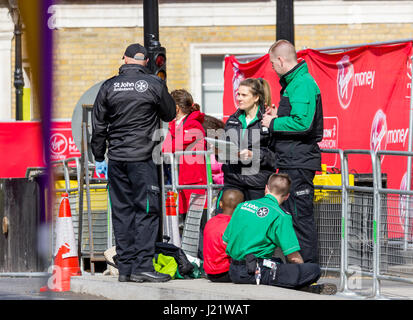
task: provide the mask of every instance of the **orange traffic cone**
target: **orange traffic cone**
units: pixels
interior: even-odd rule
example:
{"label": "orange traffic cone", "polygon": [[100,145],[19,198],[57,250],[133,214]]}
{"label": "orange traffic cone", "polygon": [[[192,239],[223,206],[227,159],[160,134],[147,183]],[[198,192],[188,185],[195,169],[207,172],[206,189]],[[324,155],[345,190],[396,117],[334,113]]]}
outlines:
{"label": "orange traffic cone", "polygon": [[70,291],[70,276],[79,276],[81,273],[79,266],[78,256],[73,227],[68,195],[67,193],[62,193],[62,199],[59,210],[59,214],[56,223],[56,240],[54,265],[50,268],[49,272],[53,271],[51,276],[48,281],[48,284],[40,289],[41,292],[50,290],[51,291]]}
{"label": "orange traffic cone", "polygon": [[165,209],[165,214],[164,233],[171,238],[170,239],[169,242],[179,247],[181,246],[181,241],[179,231],[179,219],[177,213],[177,207],[175,193],[172,191],[167,191],[167,197],[165,203],[166,211]]}

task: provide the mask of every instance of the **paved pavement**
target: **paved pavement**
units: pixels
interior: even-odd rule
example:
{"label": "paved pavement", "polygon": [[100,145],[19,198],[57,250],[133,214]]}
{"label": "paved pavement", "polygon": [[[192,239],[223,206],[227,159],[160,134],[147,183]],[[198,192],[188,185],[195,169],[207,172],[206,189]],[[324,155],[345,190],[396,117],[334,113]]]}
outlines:
{"label": "paved pavement", "polygon": [[254,285],[241,285],[229,283],[213,283],[206,279],[192,279],[186,280],[178,279],[163,283],[136,283],[132,282],[122,283],[118,282],[117,277],[98,274],[93,275],[85,275],[71,278],[71,291],[78,293],[97,295],[110,299],[117,300],[341,300],[350,298],[340,294],[332,296],[314,294],[281,288],[262,285],[258,286]]}
{"label": "paved pavement", "polygon": [[98,297],[95,295],[90,295],[71,292],[40,292],[40,288],[46,284],[46,279],[42,277],[0,277],[0,301],[9,300],[20,300],[18,301],[27,300],[102,300],[104,297]]}
{"label": "paved pavement", "polygon": [[[172,280],[165,283],[136,283],[132,282],[124,283],[117,282],[117,277],[113,276],[96,273],[95,275],[86,274],[78,277],[72,277],[71,282],[71,292],[82,294],[94,295],[113,300],[234,300],[360,300],[371,299],[367,296],[371,293],[371,280],[362,278],[354,280],[350,283],[350,287],[355,284],[357,285],[356,294],[339,292],[335,295],[331,296],[314,294],[293,290],[262,285],[258,286],[254,285],[241,285],[229,283],[213,283],[206,279]],[[391,281],[382,281],[382,299],[390,299],[413,300],[413,284],[407,284]],[[320,279],[319,283],[329,282],[334,283],[339,287],[339,278],[328,276]]]}

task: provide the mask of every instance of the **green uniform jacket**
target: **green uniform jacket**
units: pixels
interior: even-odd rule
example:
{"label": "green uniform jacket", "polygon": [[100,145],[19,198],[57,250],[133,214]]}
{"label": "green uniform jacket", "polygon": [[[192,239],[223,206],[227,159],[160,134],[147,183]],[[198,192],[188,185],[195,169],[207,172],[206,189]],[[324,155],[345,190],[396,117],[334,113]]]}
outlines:
{"label": "green uniform jacket", "polygon": [[278,118],[273,119],[270,125],[270,131],[275,137],[274,149],[276,157],[276,164],[278,168],[321,170],[321,155],[318,143],[322,140],[323,134],[323,114],[321,96],[320,91],[313,77],[309,74],[307,65],[305,60],[281,77],[280,82],[282,87],[280,101],[278,111]]}
{"label": "green uniform jacket", "polygon": [[300,248],[293,226],[292,217],[281,209],[276,198],[269,194],[264,197],[256,200],[244,202],[238,205],[222,237],[223,241],[227,243],[226,253],[232,258],[236,260],[244,260],[246,255],[253,254],[257,257],[262,258],[272,258],[275,248],[280,247],[284,254],[287,255],[300,250]]}

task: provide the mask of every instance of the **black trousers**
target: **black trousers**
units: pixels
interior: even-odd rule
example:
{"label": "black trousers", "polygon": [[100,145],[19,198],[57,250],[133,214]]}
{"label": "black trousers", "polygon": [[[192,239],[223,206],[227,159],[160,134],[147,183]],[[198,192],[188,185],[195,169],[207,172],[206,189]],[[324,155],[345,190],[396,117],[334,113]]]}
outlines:
{"label": "black trousers", "polygon": [[229,272],[223,272],[225,273],[215,274],[207,274],[207,278],[212,282],[231,282],[231,279],[229,275]]}
{"label": "black trousers", "polygon": [[108,173],[109,191],[112,208],[112,220],[116,246],[118,269],[120,275],[129,275],[139,272],[154,271],[153,262],[152,260],[155,253],[155,244],[158,234],[160,213],[159,202],[160,190],[158,184],[157,170],[155,165],[152,160],[137,162],[124,162],[109,160],[108,165]]}
{"label": "black trousers", "polygon": [[[293,264],[278,263],[275,273],[275,278],[273,275],[270,268],[263,266],[262,259],[259,259],[259,263],[261,271],[261,275],[260,284],[269,285],[293,289],[300,289],[305,286],[310,285],[315,282],[320,278],[321,272],[319,265],[313,263]],[[256,284],[255,273],[248,273],[247,266],[244,264],[235,264],[233,261],[230,266],[229,274],[233,283],[242,284]]]}
{"label": "black trousers", "polygon": [[313,202],[314,196],[314,187],[313,182],[315,171],[304,169],[280,169],[278,173],[284,173],[288,174],[292,182],[289,198],[282,204],[282,208],[286,211],[290,213],[293,219],[293,225],[301,248],[300,253],[304,261],[305,262],[318,263],[318,239],[314,216]]}

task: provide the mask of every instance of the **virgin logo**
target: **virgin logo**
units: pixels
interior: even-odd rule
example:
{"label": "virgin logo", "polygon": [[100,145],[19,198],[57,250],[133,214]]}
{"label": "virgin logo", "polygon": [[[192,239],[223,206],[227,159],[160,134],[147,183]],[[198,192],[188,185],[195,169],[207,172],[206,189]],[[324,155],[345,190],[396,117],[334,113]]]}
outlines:
{"label": "virgin logo", "polygon": [[411,78],[412,80],[412,60],[413,56],[410,56],[407,61],[407,74],[410,80]]}
{"label": "virgin logo", "polygon": [[59,133],[56,133],[52,135],[49,141],[50,141],[50,149],[53,154],[62,154],[67,150],[68,146],[68,142],[66,138],[63,134]]}
{"label": "virgin logo", "polygon": [[337,91],[340,104],[343,109],[346,109],[349,105],[351,101],[354,89],[354,68],[350,60],[349,56],[344,55],[341,60],[336,63],[338,68],[337,81]]}
{"label": "virgin logo", "polygon": [[238,69],[239,65],[235,63],[233,63],[233,69],[234,73],[232,81],[233,87],[233,93],[234,105],[236,106],[238,105],[237,100],[237,95],[239,87],[239,85],[244,79],[244,74]]}
{"label": "virgin logo", "polygon": [[384,150],[386,147],[386,139],[384,139],[387,133],[387,127],[386,116],[384,112],[380,109],[376,112],[376,113],[372,123],[371,130],[370,140],[370,144],[371,150],[373,150],[376,152],[380,150]]}

